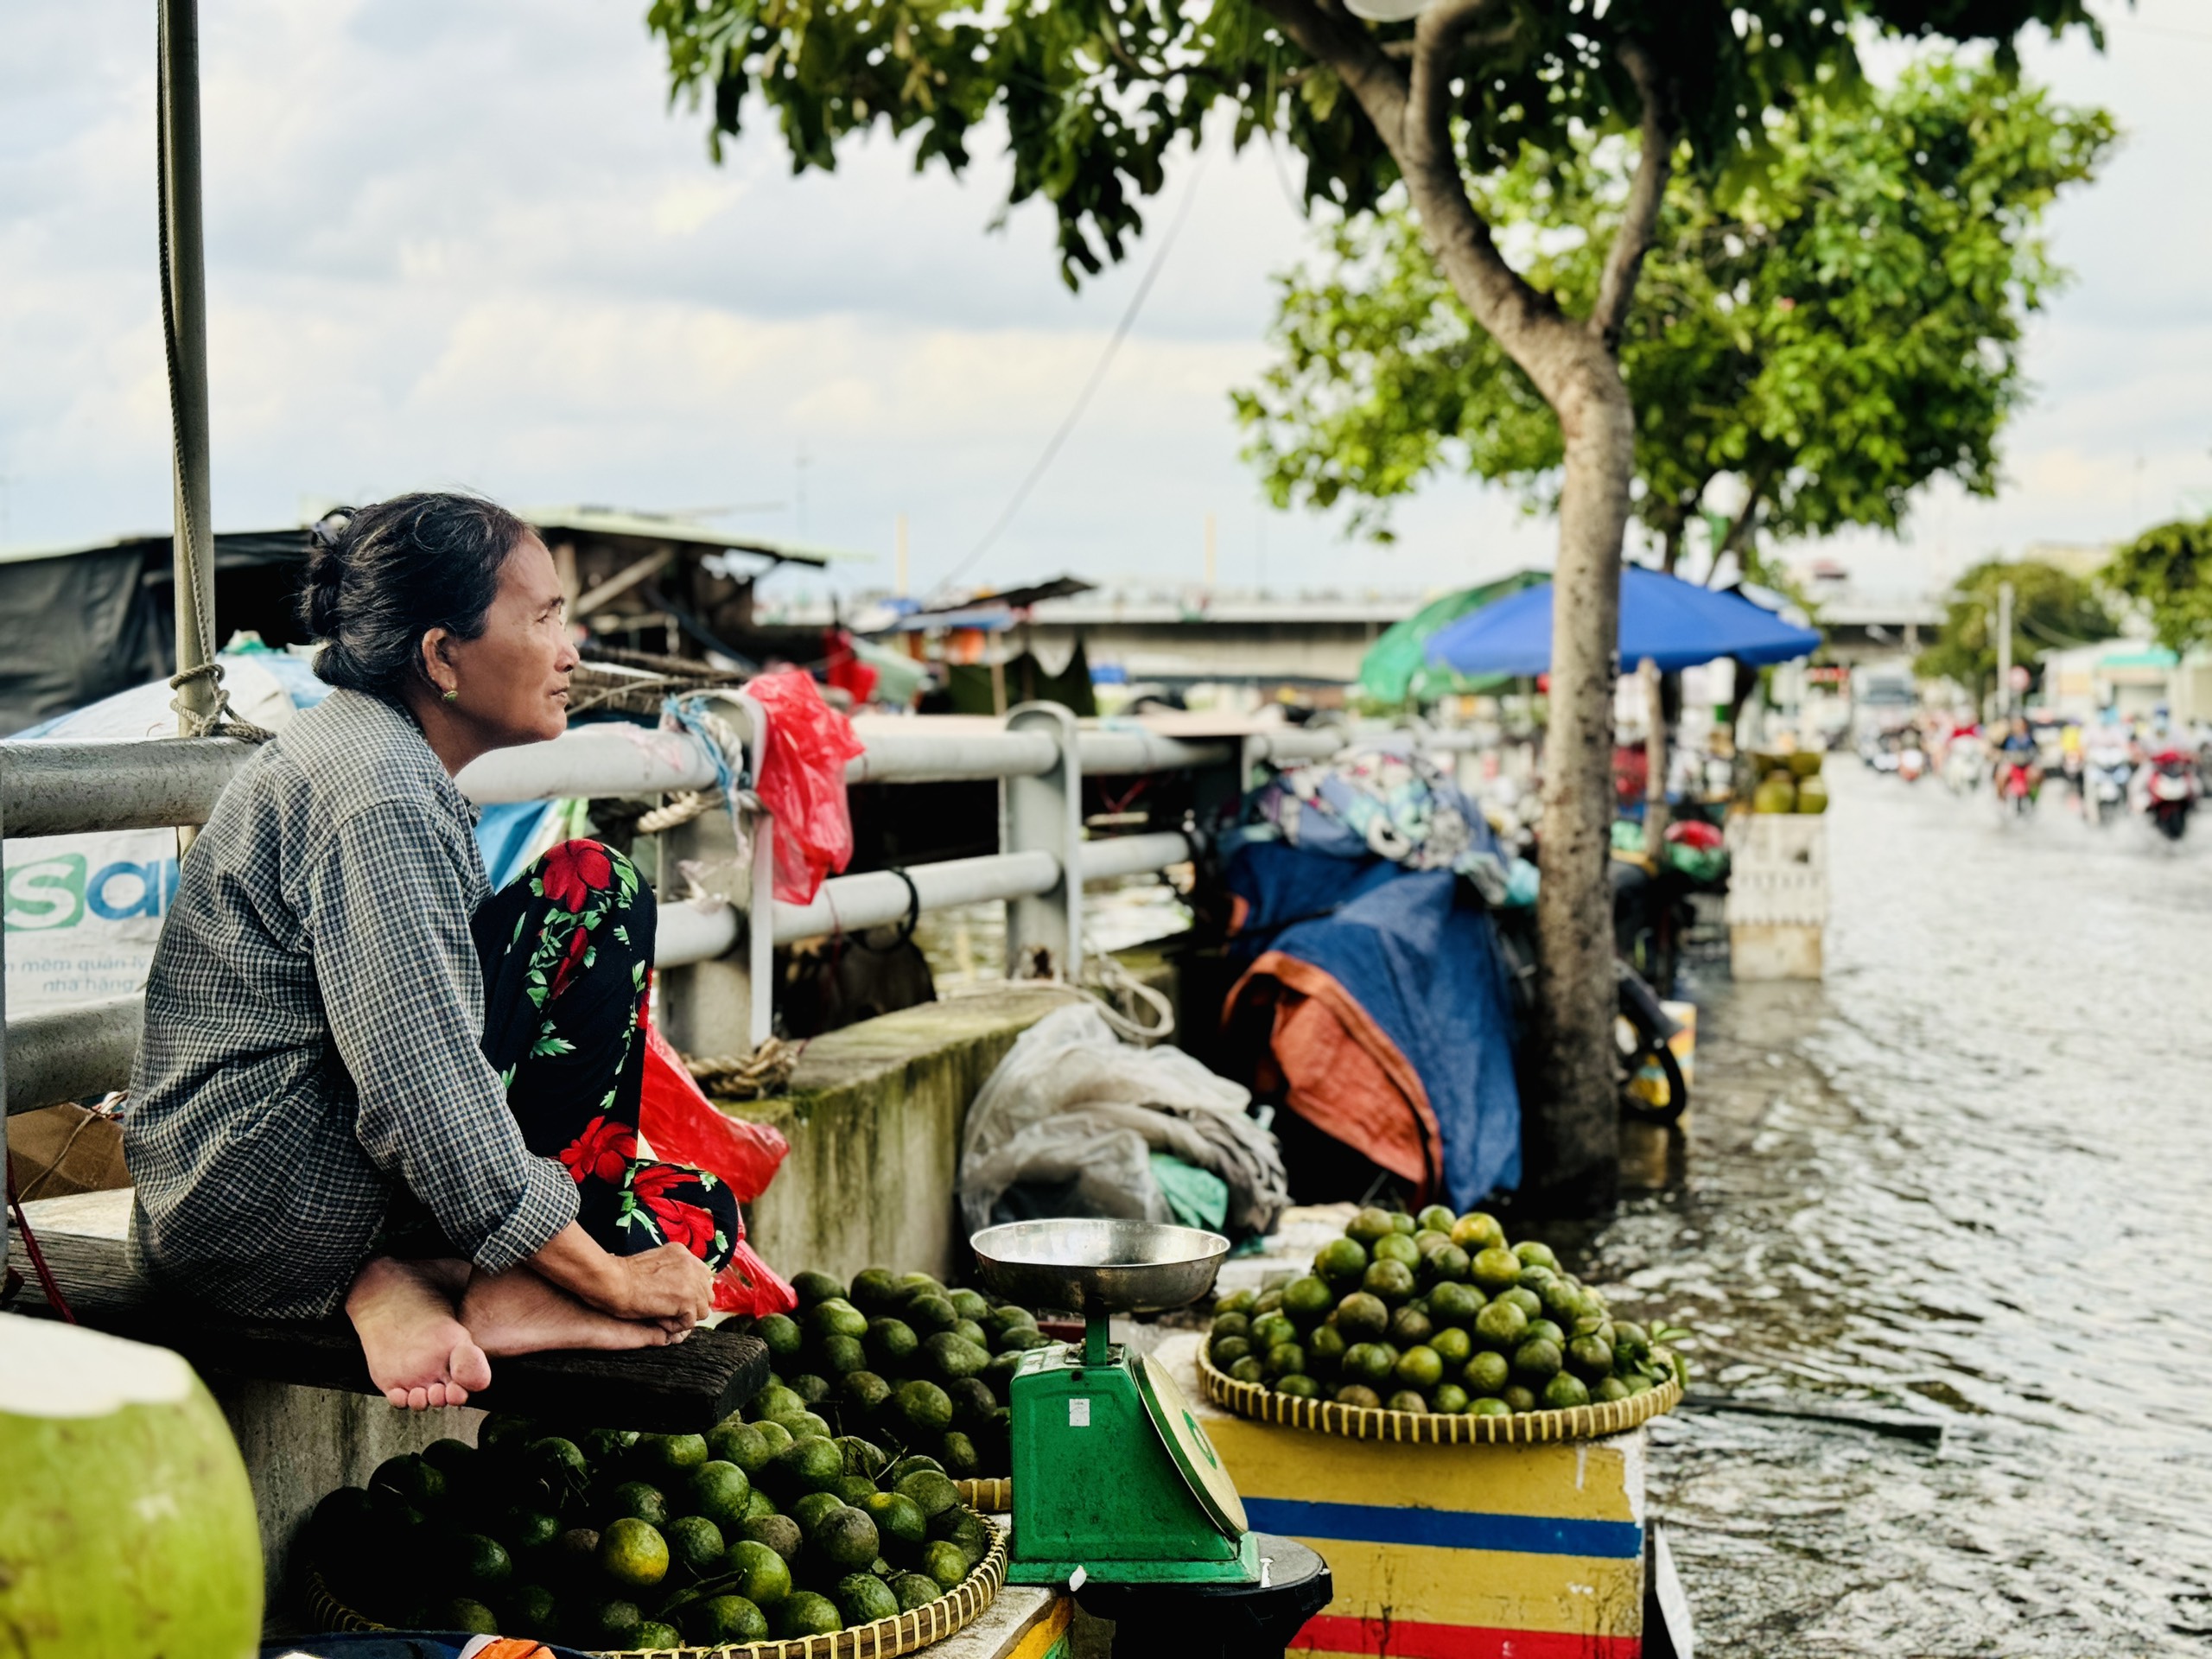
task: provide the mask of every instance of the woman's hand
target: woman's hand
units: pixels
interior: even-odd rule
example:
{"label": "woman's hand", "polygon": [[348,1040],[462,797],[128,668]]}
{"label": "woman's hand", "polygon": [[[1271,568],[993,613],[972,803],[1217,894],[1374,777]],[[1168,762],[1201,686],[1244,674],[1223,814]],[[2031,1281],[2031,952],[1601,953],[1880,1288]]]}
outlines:
{"label": "woman's hand", "polygon": [[712,1311],[713,1271],[681,1244],[669,1243],[641,1254],[620,1257],[603,1249],[578,1224],[571,1224],[532,1257],[530,1264],[543,1277],[591,1306],[614,1318],[658,1324],[674,1338],[685,1335]]}

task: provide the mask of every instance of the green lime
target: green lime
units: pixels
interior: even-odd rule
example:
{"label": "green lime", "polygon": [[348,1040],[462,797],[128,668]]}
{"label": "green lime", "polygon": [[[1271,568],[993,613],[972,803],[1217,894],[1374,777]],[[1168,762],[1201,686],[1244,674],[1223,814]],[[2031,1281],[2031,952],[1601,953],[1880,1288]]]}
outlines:
{"label": "green lime", "polygon": [[969,1570],[967,1556],[958,1545],[949,1541],[938,1541],[927,1544],[920,1554],[921,1570],[944,1591],[953,1590],[965,1579]]}
{"label": "green lime", "polygon": [[495,1526],[495,1534],[514,1556],[527,1557],[549,1546],[561,1535],[559,1522],[546,1511],[521,1504],[505,1510]]}
{"label": "green lime", "polygon": [[1613,1369],[1614,1357],[1611,1345],[1597,1334],[1576,1336],[1570,1343],[1567,1351],[1567,1363],[1577,1375],[1587,1380],[1608,1377]]}
{"label": "green lime", "polygon": [[874,1522],[864,1510],[842,1503],[822,1517],[808,1533],[808,1543],[830,1562],[849,1570],[865,1567],[878,1555],[881,1543]]}
{"label": "green lime", "polygon": [[861,1338],[866,1333],[869,1324],[868,1319],[849,1301],[839,1296],[822,1301],[808,1310],[802,1321],[804,1327],[817,1344],[836,1337]]}
{"label": "green lime", "polygon": [[964,1287],[950,1291],[948,1298],[961,1318],[965,1320],[982,1321],[990,1313],[990,1304],[982,1294],[972,1289]]}
{"label": "green lime", "polygon": [[1401,1235],[1409,1237],[1418,1230],[1414,1216],[1403,1211],[1392,1211],[1390,1214],[1393,1230]]}
{"label": "green lime", "polygon": [[830,1490],[842,1503],[857,1506],[877,1491],[875,1484],[866,1476],[847,1475],[841,1478]]}
{"label": "green lime", "polygon": [[658,1619],[647,1619],[641,1622],[632,1639],[635,1649],[643,1651],[670,1651],[683,1646],[683,1638],[676,1627]]}
{"label": "green lime", "polygon": [[961,1430],[950,1430],[944,1436],[942,1446],[948,1473],[957,1479],[973,1479],[982,1475],[982,1461],[973,1438]]}
{"label": "green lime", "polygon": [[941,1294],[925,1294],[908,1300],[903,1310],[906,1320],[919,1335],[949,1330],[957,1322],[958,1315],[947,1297]]}
{"label": "green lime", "polygon": [[1581,1379],[1568,1372],[1561,1371],[1550,1377],[1544,1389],[1541,1398],[1546,1408],[1561,1410],[1582,1407],[1590,1404],[1589,1390]]}
{"label": "green lime", "polygon": [[886,1268],[871,1267],[862,1270],[852,1281],[847,1298],[855,1306],[874,1316],[897,1304],[903,1297],[896,1275]]}
{"label": "green lime", "polygon": [[1523,1266],[1516,1282],[1522,1287],[1540,1291],[1543,1286],[1560,1277],[1554,1268],[1540,1264],[1533,1263]]}
{"label": "green lime", "polygon": [[776,1507],[772,1498],[756,1485],[748,1495],[745,1519],[748,1521],[777,1514]]}
{"label": "green lime", "polygon": [[664,1534],[672,1564],[681,1573],[691,1578],[709,1577],[723,1561],[726,1548],[722,1532],[714,1521],[702,1515],[687,1515],[670,1523]]}
{"label": "green lime", "polygon": [[1456,1414],[1465,1412],[1470,1397],[1465,1389],[1455,1383],[1446,1382],[1438,1387],[1432,1396],[1431,1409],[1438,1414]]}
{"label": "green lime", "polygon": [[1441,1382],[1444,1373],[1444,1362],[1433,1349],[1425,1344],[1416,1344],[1406,1350],[1400,1357],[1394,1369],[1395,1379],[1407,1389],[1425,1391],[1434,1388]]}
{"label": "green lime", "polygon": [[875,1522],[887,1550],[895,1546],[914,1548],[926,1541],[926,1517],[913,1499],[896,1491],[878,1491],[861,1505]]}
{"label": "green lime", "polygon": [[1338,1388],[1333,1398],[1337,1403],[1351,1408],[1373,1409],[1381,1407],[1382,1399],[1374,1389],[1360,1383],[1348,1383]]}
{"label": "green lime", "polygon": [[1548,1245],[1534,1241],[1524,1241],[1512,1246],[1512,1252],[1525,1265],[1541,1266],[1556,1270],[1558,1267],[1557,1256]]}
{"label": "green lime", "polygon": [[952,1328],[951,1333],[972,1345],[983,1349],[987,1354],[989,1351],[989,1334],[984,1326],[975,1319],[963,1317]]}
{"label": "green lime", "polygon": [[903,1300],[910,1300],[916,1295],[926,1294],[950,1299],[947,1288],[943,1282],[931,1275],[918,1271],[901,1275],[899,1281]]}
{"label": "green lime", "polygon": [[[427,1514],[437,1509],[445,1496],[446,1484],[443,1473],[434,1465],[417,1454],[404,1454],[385,1460],[371,1475],[367,1489],[372,1495],[386,1495]],[[577,1453],[578,1465],[581,1469],[582,1454]]]}
{"label": "green lime", "polygon": [[810,1411],[791,1421],[789,1426],[796,1440],[817,1439],[825,1440],[833,1439],[831,1427],[826,1419],[815,1412]]}
{"label": "green lime", "polygon": [[598,1600],[590,1604],[584,1610],[583,1624],[589,1636],[589,1645],[599,1649],[628,1649],[633,1648],[635,1634],[643,1622],[643,1615],[635,1603],[618,1598]]}
{"label": "green lime", "polygon": [[772,1477],[770,1489],[794,1495],[829,1490],[844,1473],[843,1456],[831,1440],[810,1438],[796,1440],[776,1457],[766,1474]]}
{"label": "green lime", "polygon": [[934,1580],[918,1573],[907,1572],[898,1573],[889,1581],[902,1612],[918,1611],[945,1593]]}
{"label": "green lime", "polygon": [[1471,1357],[1473,1349],[1472,1338],[1465,1330],[1453,1326],[1448,1326],[1434,1332],[1429,1339],[1429,1344],[1449,1370],[1457,1370]]}
{"label": "green lime", "polygon": [[956,1506],[959,1501],[957,1491],[952,1480],[941,1471],[917,1469],[895,1481],[894,1490],[916,1503],[927,1521]]}
{"label": "green lime", "polygon": [[842,1618],[836,1604],[824,1596],[810,1592],[795,1592],[777,1606],[772,1624],[772,1634],[784,1640],[794,1640],[813,1636],[830,1636],[842,1628]]}
{"label": "green lime", "polygon": [[1000,1404],[988,1382],[983,1376],[960,1379],[945,1386],[953,1405],[955,1423],[970,1429],[988,1422]]}
{"label": "green lime", "polygon": [[429,1620],[432,1627],[441,1630],[465,1632],[474,1635],[496,1635],[499,1633],[499,1622],[490,1608],[479,1600],[465,1597],[455,1597],[434,1605],[429,1611]]}
{"label": "green lime", "polygon": [[1411,1389],[1400,1389],[1390,1395],[1385,1403],[1387,1409],[1401,1412],[1426,1413],[1430,1409],[1427,1397],[1418,1391]]}
{"label": "green lime", "polygon": [[1501,1299],[1483,1308],[1476,1318],[1473,1333],[1476,1340],[1486,1348],[1502,1351],[1516,1346],[1524,1338],[1529,1322],[1527,1316],[1517,1305]]}
{"label": "green lime", "polygon": [[1488,1395],[1478,1395],[1471,1400],[1466,1408],[1466,1414],[1472,1416],[1507,1416],[1512,1414],[1512,1407],[1503,1399]]}
{"label": "green lime", "polygon": [[834,1491],[809,1492],[799,1498],[790,1507],[790,1516],[804,1533],[810,1535],[823,1517],[842,1505],[843,1499]]}
{"label": "green lime", "polygon": [[733,1576],[737,1593],[760,1607],[772,1606],[790,1593],[792,1581],[788,1560],[769,1544],[747,1537],[731,1544],[726,1554],[725,1570]]}
{"label": "green lime", "polygon": [[752,1486],[744,1471],[734,1462],[710,1460],[693,1471],[685,1487],[690,1510],[723,1529],[733,1529],[743,1521]]}
{"label": "green lime", "polygon": [[842,1458],[845,1472],[873,1478],[881,1475],[889,1460],[886,1453],[873,1442],[855,1435],[842,1435],[833,1440]]}
{"label": "green lime", "polygon": [[1469,1288],[1464,1284],[1471,1270],[1471,1259],[1468,1253],[1456,1245],[1446,1243],[1444,1246],[1424,1258],[1420,1276],[1438,1288],[1448,1285],[1461,1288]]}
{"label": "green lime", "polygon": [[795,1358],[800,1351],[804,1338],[802,1330],[797,1322],[786,1315],[776,1313],[763,1317],[755,1325],[754,1332],[768,1349],[773,1363]]}
{"label": "green lime", "polygon": [[1346,1236],[1365,1246],[1372,1246],[1377,1240],[1389,1236],[1395,1230],[1389,1212],[1377,1206],[1369,1206],[1359,1211],[1345,1229]]}
{"label": "green lime", "polygon": [[1536,1291],[1526,1287],[1516,1286],[1502,1292],[1496,1300],[1518,1307],[1527,1319],[1533,1321],[1544,1316],[1543,1304]]}
{"label": "green lime", "polygon": [[645,1589],[658,1585],[666,1576],[670,1565],[670,1552],[665,1539],[656,1528],[631,1516],[614,1519],[602,1530],[597,1556],[600,1567],[612,1581],[626,1588]]}
{"label": "green lime", "polygon": [[1522,1342],[1513,1351],[1512,1364],[1515,1374],[1535,1384],[1560,1373],[1563,1358],[1559,1344],[1548,1338],[1535,1336]]}
{"label": "green lime", "polygon": [[1447,1235],[1457,1224],[1458,1217],[1453,1211],[1445,1205],[1433,1204],[1420,1210],[1415,1216],[1416,1224],[1421,1229],[1439,1231]]}
{"label": "green lime", "polygon": [[1263,1354],[1270,1348],[1283,1342],[1298,1340],[1299,1332],[1296,1325],[1285,1314],[1278,1312],[1262,1315],[1251,1321],[1249,1335],[1254,1351]]}
{"label": "green lime", "polygon": [[1313,1261],[1314,1272],[1338,1292],[1357,1286],[1370,1261],[1366,1247],[1358,1239],[1341,1237],[1331,1241],[1318,1252]]}
{"label": "green lime", "polygon": [[512,1577],[512,1560],[507,1550],[493,1538],[477,1534],[462,1534],[453,1536],[448,1548],[448,1558],[456,1584],[472,1592],[491,1592],[503,1588]]}
{"label": "green lime", "polygon": [[1402,1348],[1426,1343],[1433,1333],[1434,1325],[1429,1315],[1418,1306],[1410,1303],[1395,1309],[1391,1319],[1389,1332],[1389,1341]]}
{"label": "green lime", "polygon": [[849,1373],[840,1381],[839,1397],[844,1406],[860,1414],[862,1418],[873,1417],[892,1396],[892,1385],[876,1371],[862,1370]]}
{"label": "green lime", "polygon": [[1470,1275],[1474,1284],[1487,1294],[1493,1295],[1517,1285],[1523,1264],[1512,1253],[1499,1247],[1490,1247],[1473,1255],[1471,1262]]}
{"label": "green lime", "polygon": [[1382,1344],[1368,1342],[1353,1344],[1345,1351],[1340,1364],[1340,1374],[1351,1382],[1376,1387],[1390,1377],[1395,1363],[1390,1348]]}
{"label": "green lime", "polygon": [[1283,1306],[1287,1314],[1302,1328],[1317,1324],[1332,1310],[1337,1300],[1325,1278],[1309,1274],[1296,1280],[1285,1287]]}
{"label": "green lime", "polygon": [[1631,1321],[1615,1321],[1615,1342],[1616,1352],[1631,1363],[1643,1359],[1649,1353],[1649,1338],[1643,1326]]}
{"label": "green lime", "polygon": [[842,1336],[834,1336],[824,1339],[821,1348],[821,1359],[823,1369],[831,1380],[837,1381],[850,1374],[867,1370],[868,1358],[859,1338]]}
{"label": "green lime", "polygon": [[893,1406],[900,1418],[917,1433],[940,1433],[951,1426],[952,1410],[950,1399],[941,1387],[931,1382],[918,1379],[901,1383],[893,1395]]}
{"label": "green lime", "polygon": [[930,1529],[933,1536],[952,1542],[961,1548],[971,1569],[979,1565],[989,1553],[996,1535],[989,1524],[964,1506],[934,1517]]}
{"label": "green lime", "polygon": [[1600,1402],[1618,1402],[1630,1397],[1630,1391],[1627,1384],[1618,1376],[1608,1376],[1600,1379],[1591,1389],[1592,1400]]}
{"label": "green lime", "polygon": [[890,1465],[885,1478],[894,1487],[907,1476],[918,1471],[927,1471],[942,1474],[945,1472],[943,1465],[936,1459],[924,1454],[911,1454],[900,1457]]}
{"label": "green lime", "polygon": [[607,1510],[607,1518],[632,1517],[656,1528],[664,1527],[671,1516],[665,1497],[658,1488],[641,1481],[630,1481],[617,1486],[609,1496]]}
{"label": "green lime", "polygon": [[723,1594],[693,1604],[683,1614],[685,1629],[693,1644],[709,1647],[755,1643],[769,1639],[770,1625],[760,1605],[741,1594]]}
{"label": "green lime", "polygon": [[1500,1396],[1506,1405],[1516,1414],[1524,1414],[1537,1408],[1537,1397],[1532,1390],[1518,1383],[1513,1383],[1502,1390]]}
{"label": "green lime", "polygon": [[1548,1341],[1564,1351],[1567,1335],[1557,1323],[1548,1319],[1536,1319],[1530,1321],[1524,1333],[1524,1340],[1539,1339]]}
{"label": "green lime", "polygon": [[1210,1350],[1210,1357],[1217,1368],[1225,1371],[1251,1352],[1251,1344],[1242,1335],[1213,1339]]}
{"label": "green lime", "polygon": [[752,1425],[767,1449],[769,1464],[772,1464],[776,1456],[794,1443],[795,1437],[781,1422],[765,1421]]}
{"label": "green lime", "polygon": [[1263,1362],[1259,1356],[1249,1354],[1236,1361],[1229,1369],[1229,1376],[1235,1381],[1256,1385],[1264,1383],[1266,1377]]}
{"label": "green lime", "polygon": [[1336,1370],[1349,1344],[1341,1330],[1334,1324],[1325,1324],[1315,1328],[1306,1342],[1308,1372],[1318,1375],[1332,1375]]}
{"label": "green lime", "polygon": [[1391,1311],[1381,1298],[1363,1291],[1350,1294],[1338,1303],[1334,1317],[1335,1325],[1349,1343],[1377,1340],[1386,1333]]}
{"label": "green lime", "polygon": [[1485,1351],[1473,1354],[1463,1368],[1461,1380],[1471,1394],[1478,1396],[1499,1394],[1510,1381],[1510,1364],[1503,1351]]}
{"label": "green lime", "polygon": [[1449,1233],[1424,1230],[1414,1234],[1414,1243],[1418,1259],[1416,1264],[1417,1269],[1422,1268],[1437,1251],[1451,1246]]}
{"label": "green lime", "polygon": [[1274,1385],[1277,1390],[1285,1395],[1300,1398],[1315,1398],[1320,1395],[1320,1387],[1312,1376],[1301,1374],[1291,1374],[1279,1378]]}
{"label": "green lime", "polygon": [[1363,1289],[1394,1307],[1412,1298],[1416,1289],[1416,1282],[1411,1268],[1403,1262],[1386,1258],[1375,1261],[1363,1275]]}
{"label": "green lime", "polygon": [[551,1639],[558,1631],[559,1609],[553,1592],[540,1585],[525,1584],[512,1588],[505,1600],[499,1634],[544,1641]]}
{"label": "green lime", "polygon": [[1410,1269],[1419,1263],[1420,1253],[1411,1236],[1404,1234],[1394,1233],[1376,1243],[1370,1253],[1374,1262],[1391,1261],[1399,1262]]}
{"label": "green lime", "polygon": [[796,1292],[801,1309],[810,1309],[824,1302],[844,1298],[846,1287],[840,1281],[823,1273],[810,1270],[799,1272],[791,1281],[792,1289]]}
{"label": "green lime", "polygon": [[[1215,1304],[1216,1313],[1248,1313],[1257,1296],[1254,1290],[1247,1288],[1236,1290],[1217,1299]],[[1007,1308],[995,1310],[994,1318],[1000,1318],[1007,1313]]]}
{"label": "green lime", "polygon": [[1279,1343],[1269,1350],[1262,1363],[1263,1376],[1271,1382],[1281,1377],[1302,1373],[1306,1363],[1303,1346],[1294,1342]]}
{"label": "green lime", "polygon": [[772,1382],[762,1389],[748,1404],[746,1409],[750,1418],[756,1422],[779,1421],[801,1414],[807,1409],[807,1402],[783,1382]]}
{"label": "green lime", "polygon": [[792,1517],[779,1514],[772,1515],[750,1517],[740,1527],[742,1541],[760,1543],[775,1553],[787,1563],[796,1560],[804,1546],[802,1529]]}
{"label": "green lime", "polygon": [[847,1625],[856,1626],[896,1618],[901,1610],[896,1595],[884,1581],[867,1572],[855,1572],[837,1581],[834,1598]]}
{"label": "green lime", "polygon": [[976,1376],[989,1363],[990,1356],[987,1349],[950,1331],[935,1332],[922,1341],[921,1359],[933,1376],[944,1383]]}
{"label": "green lime", "polygon": [[1244,1313],[1233,1312],[1216,1314],[1209,1328],[1209,1336],[1215,1340],[1228,1338],[1247,1338],[1250,1329],[1251,1319]]}
{"label": "green lime", "polygon": [[641,1465],[671,1477],[677,1477],[708,1462],[709,1448],[702,1434],[644,1435],[636,1449]]}
{"label": "green lime", "polygon": [[733,1463],[749,1478],[767,1464],[772,1454],[765,1435],[759,1428],[739,1421],[727,1421],[707,1435],[710,1459]]}

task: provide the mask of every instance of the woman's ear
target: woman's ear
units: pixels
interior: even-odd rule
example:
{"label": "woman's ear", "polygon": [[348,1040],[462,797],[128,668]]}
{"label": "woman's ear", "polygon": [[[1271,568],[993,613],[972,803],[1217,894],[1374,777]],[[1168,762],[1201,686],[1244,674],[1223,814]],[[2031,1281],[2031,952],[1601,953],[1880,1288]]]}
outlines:
{"label": "woman's ear", "polygon": [[450,631],[442,626],[428,630],[422,638],[419,648],[420,667],[434,690],[441,695],[448,695],[457,689],[457,672],[450,658],[448,649],[452,638]]}

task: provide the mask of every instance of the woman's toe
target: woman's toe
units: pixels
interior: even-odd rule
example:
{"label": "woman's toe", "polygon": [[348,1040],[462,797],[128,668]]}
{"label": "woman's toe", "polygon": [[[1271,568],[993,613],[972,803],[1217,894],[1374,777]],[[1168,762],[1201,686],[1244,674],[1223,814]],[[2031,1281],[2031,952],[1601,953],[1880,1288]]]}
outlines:
{"label": "woman's toe", "polygon": [[[464,1399],[467,1393],[487,1388],[492,1382],[492,1370],[487,1357],[474,1340],[464,1340],[455,1345],[448,1359],[449,1392],[458,1390]],[[462,1403],[461,1399],[454,1399],[452,1403]]]}

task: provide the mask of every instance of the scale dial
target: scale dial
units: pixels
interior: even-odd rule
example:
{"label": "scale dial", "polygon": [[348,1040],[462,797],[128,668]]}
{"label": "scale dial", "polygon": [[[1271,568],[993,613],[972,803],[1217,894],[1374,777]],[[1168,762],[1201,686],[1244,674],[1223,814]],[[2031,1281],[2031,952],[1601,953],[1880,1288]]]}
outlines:
{"label": "scale dial", "polygon": [[1233,1539],[1245,1534],[1249,1527],[1241,1497],[1205,1433],[1170,1372],[1147,1354],[1135,1367],[1144,1403],[1176,1467],[1209,1519]]}

